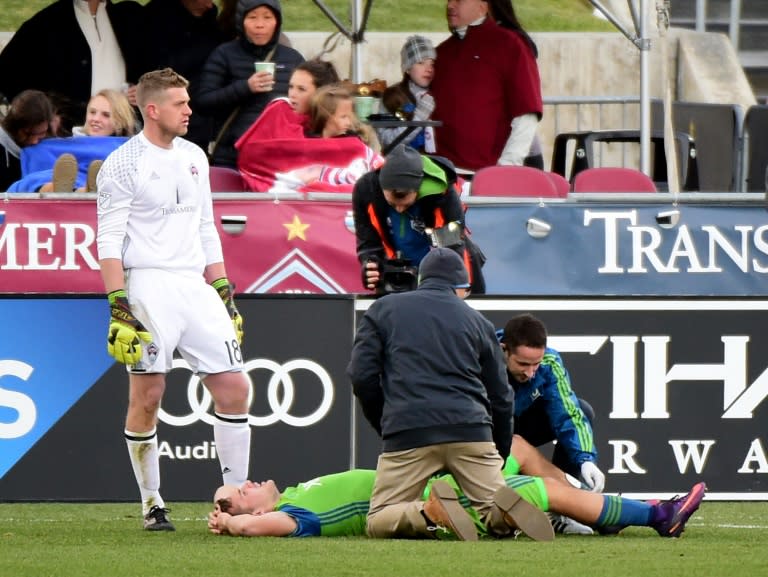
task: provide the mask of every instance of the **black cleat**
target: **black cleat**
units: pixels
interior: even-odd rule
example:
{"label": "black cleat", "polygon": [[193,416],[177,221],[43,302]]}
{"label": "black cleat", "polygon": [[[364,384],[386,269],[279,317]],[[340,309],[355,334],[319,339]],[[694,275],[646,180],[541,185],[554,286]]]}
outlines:
{"label": "black cleat", "polygon": [[154,505],[144,518],[144,529],[148,531],[175,531],[175,528],[168,518],[167,514],[171,510]]}

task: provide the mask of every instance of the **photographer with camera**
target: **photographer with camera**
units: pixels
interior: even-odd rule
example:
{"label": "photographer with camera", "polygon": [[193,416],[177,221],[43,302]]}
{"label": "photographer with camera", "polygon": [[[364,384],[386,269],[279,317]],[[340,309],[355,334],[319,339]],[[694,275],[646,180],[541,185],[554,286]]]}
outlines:
{"label": "photographer with camera", "polygon": [[434,245],[452,248],[459,254],[468,270],[472,293],[484,293],[485,285],[481,270],[483,255],[467,238],[464,226],[464,210],[455,187],[456,175],[453,165],[445,158],[420,155],[415,149],[401,144],[391,151],[381,169],[364,174],[355,184],[352,197],[357,244],[357,254],[362,267],[362,280],[364,287],[379,294],[415,290],[418,265]]}

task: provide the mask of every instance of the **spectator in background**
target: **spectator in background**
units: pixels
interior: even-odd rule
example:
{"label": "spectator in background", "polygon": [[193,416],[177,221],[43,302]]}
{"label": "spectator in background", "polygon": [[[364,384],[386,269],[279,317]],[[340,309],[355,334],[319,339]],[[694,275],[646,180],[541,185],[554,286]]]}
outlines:
{"label": "spectator in background", "polygon": [[[73,127],[74,138],[48,138],[34,146],[27,147],[22,153],[22,177],[8,188],[9,192],[92,192],[96,191],[96,177],[102,161],[117,147],[136,132],[136,117],[127,97],[121,92],[106,89],[98,92],[89,101],[84,125]],[[96,138],[78,138],[85,136]]]}
{"label": "spectator in background", "polygon": [[202,68],[212,51],[220,44],[229,39],[220,29],[217,17],[218,9],[212,0],[150,0],[145,9],[147,23],[151,30],[148,36],[151,47],[152,68],[160,68],[170,67],[190,81],[190,93],[193,97],[190,103],[193,113],[190,119],[189,131],[186,138],[205,150],[213,135],[213,119],[198,112],[194,98]]}
{"label": "spectator in background", "polygon": [[38,143],[48,135],[53,115],[53,108],[49,99],[43,92],[36,90],[25,90],[18,94],[11,102],[7,113],[0,123],[0,190],[6,191],[10,185],[21,177],[21,149]]}
{"label": "spectator in background", "polygon": [[88,102],[84,125],[74,127],[72,136],[131,136],[136,133],[137,121],[134,111],[124,93],[113,90],[105,89],[96,93]]}
{"label": "spectator in background", "polygon": [[338,84],[322,87],[311,99],[310,108],[310,123],[309,128],[310,134],[324,138],[331,138],[339,136],[353,135],[362,139],[366,144],[370,144],[370,132],[364,130],[363,126],[355,114],[353,96],[346,88]]}
{"label": "spectator in background", "polygon": [[541,153],[536,151],[535,134],[543,109],[536,46],[517,20],[511,0],[447,0],[447,19],[452,35],[438,46],[435,77],[430,88],[437,104],[433,118],[444,123],[436,129],[437,152],[451,160],[458,168],[473,171],[492,165],[529,165],[544,168]]}
{"label": "spectator in background", "polygon": [[75,116],[81,108],[74,105],[70,99],[55,92],[47,92],[46,94],[51,102],[53,109],[54,116],[49,128],[49,136],[56,137],[71,137],[74,128],[76,124],[82,121],[82,116]]}
{"label": "spectator in background", "polygon": [[[218,26],[221,33],[226,41],[232,40],[241,35],[236,25],[236,15],[238,0],[219,0],[218,5],[219,5]],[[284,46],[291,47],[292,43],[285,33],[281,31],[278,42]]]}
{"label": "spectator in background", "polygon": [[311,59],[297,65],[290,77],[287,97],[280,97],[273,99],[256,120],[238,140],[235,145],[237,149],[250,140],[263,140],[277,138],[302,138],[309,129],[311,100],[319,88],[341,81],[333,63],[317,59]]}
{"label": "spectator in background", "polygon": [[464,211],[455,187],[456,177],[452,164],[446,159],[421,155],[414,149],[400,144],[387,155],[384,166],[379,170],[365,174],[355,183],[352,198],[358,257],[361,264],[363,284],[366,289],[380,293],[384,291],[382,271],[386,262],[398,258],[408,259],[410,265],[416,267],[431,249],[432,241],[426,230],[454,223],[460,227],[461,239],[455,246],[471,273],[472,291],[478,293],[484,292],[484,283],[478,255],[464,233]]}
{"label": "spectator in background", "polygon": [[[376,148],[378,144],[371,128],[359,122],[354,113],[352,97],[348,91],[338,83],[338,74],[331,63],[311,59],[298,65],[291,77],[288,98],[274,99],[254,123],[235,145],[238,150],[238,167],[250,189],[257,191],[288,192],[299,190],[304,192],[315,191],[351,192],[353,183],[365,172],[380,166],[383,160]],[[338,135],[351,138],[338,139]]]}
{"label": "spectator in background", "polygon": [[77,119],[84,118],[86,105],[92,95],[104,88],[121,90],[126,83],[135,83],[147,66],[142,6],[131,0],[116,2],[109,0],[57,0],[24,22],[0,53],[0,90],[9,100],[24,89],[36,89],[45,92],[54,92],[70,101],[73,108],[70,117]]}
{"label": "spectator in background", "polygon": [[[430,40],[423,36],[415,35],[407,38],[401,49],[401,69],[404,76],[399,83],[388,87],[383,93],[382,103],[387,111],[403,119],[421,121],[430,120],[435,107],[435,101],[429,90],[434,74],[436,52]],[[432,127],[414,129],[402,142],[422,152],[435,153],[434,131]],[[380,131],[381,144],[387,148],[406,128],[385,128]]]}
{"label": "spectator in background", "polygon": [[[193,95],[199,112],[215,117],[214,140],[217,144],[211,152],[213,164],[235,168],[237,164],[237,152],[234,145],[275,96],[287,96],[289,79],[295,67],[304,60],[300,53],[291,48],[278,44],[282,22],[282,13],[279,0],[239,0],[236,15],[236,22],[241,36],[216,48],[205,63],[199,82],[197,94]],[[270,61],[275,63],[275,76],[266,71],[254,72],[254,62]]]}
{"label": "spectator in background", "polygon": [[319,89],[312,98],[311,103],[309,128],[311,135],[325,139],[343,137],[360,139],[359,155],[344,166],[337,166],[325,164],[314,164],[293,170],[288,174],[304,184],[317,181],[334,185],[353,184],[365,173],[380,168],[384,162],[383,157],[366,143],[364,135],[354,130],[360,125],[355,114],[352,94],[339,84],[332,84]]}
{"label": "spectator in background", "polygon": [[522,314],[510,319],[499,336],[507,367],[508,380],[515,392],[515,432],[535,447],[557,440],[552,461],[556,466],[576,478],[580,478],[587,488],[595,492],[603,492],[606,477],[596,465],[597,455],[591,423],[594,419],[594,411],[586,401],[577,398],[571,387],[569,375],[558,352],[547,346],[547,333],[544,324],[532,314]]}

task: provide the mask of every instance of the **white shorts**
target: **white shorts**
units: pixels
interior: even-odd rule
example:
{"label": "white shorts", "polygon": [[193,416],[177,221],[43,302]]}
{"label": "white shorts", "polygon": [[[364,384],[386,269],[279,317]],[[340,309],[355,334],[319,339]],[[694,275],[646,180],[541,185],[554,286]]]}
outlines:
{"label": "white shorts", "polygon": [[133,314],[152,333],[153,343],[142,343],[142,361],[128,369],[132,373],[168,373],[172,368],[173,354],[176,349],[195,373],[212,374],[243,370],[242,350],[238,344],[231,318],[216,290],[206,282],[202,276],[186,276],[160,269],[132,269],[126,272],[126,290]]}

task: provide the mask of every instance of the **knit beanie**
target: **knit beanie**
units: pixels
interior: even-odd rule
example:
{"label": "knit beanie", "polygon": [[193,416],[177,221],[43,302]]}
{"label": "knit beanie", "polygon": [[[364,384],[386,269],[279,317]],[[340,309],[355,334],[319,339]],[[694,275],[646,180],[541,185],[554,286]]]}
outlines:
{"label": "knit beanie", "polygon": [[436,52],[432,43],[428,38],[418,35],[414,35],[407,38],[401,49],[401,68],[404,75],[414,64],[430,59],[436,59]]}
{"label": "knit beanie", "polygon": [[422,157],[416,150],[403,144],[398,144],[385,158],[385,162],[379,173],[379,183],[382,189],[402,191],[418,191],[424,175]]}
{"label": "knit beanie", "polygon": [[449,248],[442,247],[432,249],[422,260],[419,267],[419,285],[429,279],[435,279],[446,281],[454,288],[469,288],[470,286],[468,273],[460,256],[453,250]]}

